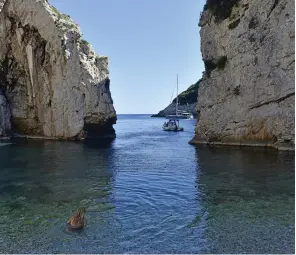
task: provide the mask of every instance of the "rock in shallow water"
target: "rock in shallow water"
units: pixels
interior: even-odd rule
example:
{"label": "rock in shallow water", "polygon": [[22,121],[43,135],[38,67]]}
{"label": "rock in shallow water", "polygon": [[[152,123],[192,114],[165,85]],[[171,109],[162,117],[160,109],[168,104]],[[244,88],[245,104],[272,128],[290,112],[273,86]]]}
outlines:
{"label": "rock in shallow water", "polygon": [[[46,0],[0,0],[0,87],[10,107],[6,108],[6,116],[11,115],[11,126],[13,132],[25,135],[58,138],[81,138],[82,131],[88,131],[88,126],[92,125],[92,131],[98,129],[97,136],[112,135],[116,134],[112,125],[116,123],[116,114],[111,96],[108,63],[108,57],[98,56],[92,49],[90,44],[81,38],[81,33],[78,26],[71,20],[70,16],[62,14],[55,8],[49,5]],[[2,116],[1,123],[2,130],[4,125]]]}

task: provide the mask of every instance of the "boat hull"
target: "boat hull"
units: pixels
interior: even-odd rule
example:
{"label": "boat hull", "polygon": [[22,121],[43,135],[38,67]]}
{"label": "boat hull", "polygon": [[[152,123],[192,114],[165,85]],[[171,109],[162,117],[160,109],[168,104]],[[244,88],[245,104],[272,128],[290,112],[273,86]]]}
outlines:
{"label": "boat hull", "polygon": [[186,116],[178,115],[168,115],[167,114],[166,119],[190,119]]}
{"label": "boat hull", "polygon": [[167,131],[174,132],[184,131],[185,130],[181,127],[177,128],[163,127],[163,131]]}

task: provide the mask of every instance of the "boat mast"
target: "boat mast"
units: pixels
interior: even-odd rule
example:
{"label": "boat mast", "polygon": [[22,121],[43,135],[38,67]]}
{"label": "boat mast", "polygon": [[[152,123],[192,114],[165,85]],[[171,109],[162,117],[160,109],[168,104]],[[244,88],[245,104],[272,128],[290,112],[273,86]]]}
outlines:
{"label": "boat mast", "polygon": [[178,73],[177,75],[177,91],[176,104],[176,115],[178,115]]}

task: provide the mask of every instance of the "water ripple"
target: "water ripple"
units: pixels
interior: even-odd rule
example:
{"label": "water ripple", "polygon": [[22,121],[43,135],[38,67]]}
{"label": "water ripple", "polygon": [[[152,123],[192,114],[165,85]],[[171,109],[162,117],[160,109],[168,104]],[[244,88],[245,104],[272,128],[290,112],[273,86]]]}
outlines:
{"label": "water ripple", "polygon": [[[184,121],[185,133],[168,133],[161,130],[163,119],[153,119],[146,116],[120,116],[116,126],[117,138],[109,146],[51,141],[16,142],[13,146],[0,146],[0,167],[0,246],[3,253],[190,253],[238,253],[246,251],[254,253],[294,253],[294,156],[286,153],[267,153],[263,151],[214,148],[208,149],[204,147],[196,148],[187,144],[193,135],[195,121]],[[76,233],[69,232],[64,222],[81,206],[85,207],[88,224],[83,231]]]}

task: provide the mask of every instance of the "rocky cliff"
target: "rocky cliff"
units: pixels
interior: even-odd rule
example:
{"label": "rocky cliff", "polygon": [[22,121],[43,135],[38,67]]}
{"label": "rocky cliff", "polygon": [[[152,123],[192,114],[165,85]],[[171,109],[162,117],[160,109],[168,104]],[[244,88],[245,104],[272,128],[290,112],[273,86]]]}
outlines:
{"label": "rocky cliff", "polygon": [[[178,109],[182,111],[186,111],[192,113],[195,118],[196,116],[196,106],[198,91],[201,80],[200,80],[193,84],[189,87],[189,88],[178,95],[178,100],[179,104]],[[174,115],[176,112],[176,98],[174,98],[172,102],[164,109],[162,110],[157,114],[152,115],[152,117],[164,117],[167,115]]]}
{"label": "rocky cliff", "polygon": [[205,70],[199,90],[199,96],[197,102],[198,122],[196,128],[196,137],[190,142],[195,143],[208,142],[222,144],[268,145],[280,148],[289,147],[294,149],[294,132],[295,124],[294,113],[295,91],[295,29],[295,16],[294,1],[286,0],[208,0],[200,19],[201,50],[205,66]]}
{"label": "rocky cliff", "polygon": [[95,136],[114,135],[115,133],[112,125],[116,123],[116,116],[109,88],[110,84],[107,57],[97,55],[86,41],[82,39],[82,35],[78,27],[69,16],[61,13],[45,0],[0,0],[0,125],[0,134],[16,133],[24,135],[57,138],[84,138],[88,136]]}

